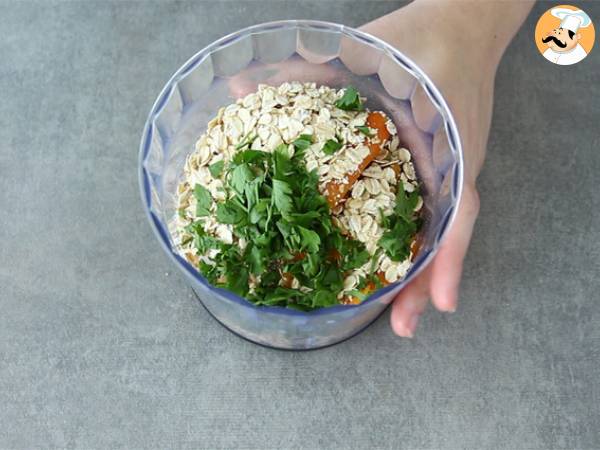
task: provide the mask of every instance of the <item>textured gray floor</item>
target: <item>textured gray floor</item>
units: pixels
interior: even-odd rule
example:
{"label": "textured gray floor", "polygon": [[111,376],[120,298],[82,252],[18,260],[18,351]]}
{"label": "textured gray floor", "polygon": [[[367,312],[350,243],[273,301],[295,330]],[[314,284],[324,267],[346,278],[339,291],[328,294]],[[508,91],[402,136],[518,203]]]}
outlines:
{"label": "textured gray floor", "polygon": [[[332,348],[310,353],[275,352],[254,346],[226,332],[205,313],[160,249],[141,210],[136,177],[137,148],[144,119],[163,83],[192,54],[221,35],[253,23],[282,18],[318,18],[356,25],[398,7],[397,2],[110,2],[0,2],[0,448],[376,448],[600,448],[600,149],[600,47],[576,67],[554,67],[537,55],[531,39],[536,16],[552,4],[538,5],[505,57],[498,75],[496,103],[487,164],[481,176],[482,211],[466,266],[459,313],[449,317],[429,310],[414,341],[393,337],[386,316],[358,337]],[[588,14],[600,22],[600,3],[587,4]]]}

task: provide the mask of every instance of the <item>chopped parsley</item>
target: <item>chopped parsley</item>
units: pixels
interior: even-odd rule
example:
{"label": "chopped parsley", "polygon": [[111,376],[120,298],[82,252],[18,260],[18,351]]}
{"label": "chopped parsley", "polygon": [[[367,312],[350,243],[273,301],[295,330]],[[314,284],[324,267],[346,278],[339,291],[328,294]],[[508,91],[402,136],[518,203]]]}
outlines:
{"label": "chopped parsley", "polygon": [[[301,134],[290,144],[281,144],[271,152],[251,148],[257,136],[251,132],[241,140],[231,161],[227,163],[223,160],[211,164],[208,169],[213,178],[222,179],[224,200],[215,203],[209,190],[198,184],[194,186],[193,195],[196,201],[195,220],[185,227],[184,244],[193,246],[201,257],[197,267],[209,283],[240,295],[256,305],[280,306],[305,311],[340,304],[339,294],[344,288],[344,277],[359,267],[367,268],[353,291],[345,292],[361,301],[375,288],[380,288],[385,281],[377,271],[379,256],[384,253],[393,261],[402,261],[409,257],[413,240],[421,225],[421,218],[413,211],[419,200],[419,192],[406,193],[400,182],[393,213],[387,217],[381,211],[380,222],[385,231],[378,242],[379,248],[371,256],[362,243],[347,236],[334,224],[327,199],[318,191],[319,177],[317,170],[308,171],[304,162],[304,154],[316,141],[313,135]],[[363,111],[364,107],[356,87],[348,86],[335,104],[337,108],[348,111]],[[234,237],[233,243],[228,244],[215,236],[215,231],[205,232],[206,217],[211,214],[218,224],[229,225]],[[323,143],[322,152],[332,156],[345,146],[343,139],[337,136]],[[367,125],[354,127],[368,138],[377,134]],[[177,211],[182,218],[189,218],[183,208]]]}
{"label": "chopped parsley", "polygon": [[342,146],[342,145],[343,144],[336,140],[330,139],[328,140],[327,140],[322,149],[323,152],[328,155],[331,155],[338,151]]}
{"label": "chopped parsley", "polygon": [[210,214],[209,210],[213,202],[212,197],[209,191],[204,187],[202,185],[196,184],[194,188],[194,197],[197,199],[196,216],[207,216]]}
{"label": "chopped parsley", "polygon": [[352,86],[349,86],[344,89],[344,93],[342,97],[335,102],[335,106],[340,109],[345,110],[363,110],[364,108],[362,104],[358,90]]}
{"label": "chopped parsley", "polygon": [[209,166],[209,170],[213,178],[219,178],[223,170],[224,166],[224,162],[225,161],[221,160]]}
{"label": "chopped parsley", "polygon": [[368,137],[372,137],[373,135],[373,133],[371,131],[370,127],[366,126],[356,126],[355,128]]}
{"label": "chopped parsley", "polygon": [[307,149],[312,143],[312,135],[307,135],[303,134],[298,137],[293,143],[294,146],[297,151],[303,151]]}
{"label": "chopped parsley", "polygon": [[[290,158],[286,144],[269,153],[248,149],[240,152],[222,170],[227,200],[216,204],[216,220],[220,223],[232,225],[234,235],[245,240],[247,244],[242,250],[238,243],[226,244],[204,232],[201,220],[185,227],[200,255],[211,249],[219,251],[209,262],[201,261],[198,268],[211,284],[228,289],[258,305],[282,306],[305,311],[340,304],[337,295],[343,288],[344,273],[360,267],[369,261],[370,256],[362,243],[342,235],[341,230],[333,224],[327,200],[318,190],[318,173],[306,170],[303,157],[297,152]],[[201,217],[213,205],[209,191],[197,185],[194,191]],[[293,144],[296,150],[306,149],[312,142],[312,136],[299,136]],[[281,281],[292,277],[298,280],[304,291],[293,289]],[[248,283],[251,278],[256,280],[256,286],[251,292]]]}
{"label": "chopped parsley", "polygon": [[250,133],[244,137],[240,143],[236,146],[236,150],[240,150],[246,147],[250,147],[252,143],[256,138],[256,135],[251,135]]}
{"label": "chopped parsley", "polygon": [[389,258],[393,261],[404,261],[410,254],[410,248],[413,240],[421,225],[421,219],[413,212],[418,202],[419,193],[417,189],[407,195],[401,183],[396,196],[396,203],[393,214],[387,217],[383,217],[382,225],[387,229],[378,242],[379,246],[383,249]]}

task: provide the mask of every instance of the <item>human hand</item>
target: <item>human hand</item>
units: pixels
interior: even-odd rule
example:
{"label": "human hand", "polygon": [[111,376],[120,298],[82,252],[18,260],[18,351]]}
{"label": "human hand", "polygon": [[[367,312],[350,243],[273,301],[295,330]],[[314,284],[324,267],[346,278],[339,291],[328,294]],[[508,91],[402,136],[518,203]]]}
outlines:
{"label": "human hand", "polygon": [[[445,2],[417,2],[363,26],[363,30],[388,42],[413,59],[430,77],[445,98],[454,116],[461,136],[465,164],[463,194],[456,217],[435,258],[421,274],[402,290],[392,305],[391,325],[395,333],[404,337],[413,337],[420,316],[426,309],[429,299],[438,310],[448,312],[456,311],[464,260],[479,210],[479,198],[476,188],[476,180],[484,160],[492,113],[494,77],[501,55],[532,6],[528,3],[516,6],[512,12],[514,30],[495,33],[494,27],[486,27],[484,23],[494,23],[497,4],[452,4]],[[416,90],[411,100],[416,124],[426,130],[435,113],[423,90]],[[468,28],[464,15],[479,14],[480,29]]]}

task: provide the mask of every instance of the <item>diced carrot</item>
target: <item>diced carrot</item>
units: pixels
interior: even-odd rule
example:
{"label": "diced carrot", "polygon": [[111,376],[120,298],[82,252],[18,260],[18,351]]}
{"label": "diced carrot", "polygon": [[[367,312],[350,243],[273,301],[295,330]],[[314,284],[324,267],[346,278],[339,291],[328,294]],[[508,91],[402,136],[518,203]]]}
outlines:
{"label": "diced carrot", "polygon": [[393,169],[397,178],[400,176],[401,172],[401,168],[399,164],[398,163],[394,163],[389,166]]}
{"label": "diced carrot", "polygon": [[[373,281],[369,281],[367,284],[361,291],[364,294],[368,294],[375,291],[376,289],[376,285]],[[385,276],[384,272],[380,271],[376,273],[376,275],[383,286],[390,284],[389,283],[385,278]]]}
{"label": "diced carrot", "polygon": [[282,275],[282,286],[286,288],[290,288],[292,287],[293,279],[294,279],[293,275],[289,272],[283,272]]}
{"label": "diced carrot", "polygon": [[369,281],[365,287],[361,289],[361,293],[366,294],[368,294],[374,291],[376,287],[375,283],[371,281]]}
{"label": "diced carrot", "polygon": [[360,303],[360,299],[354,296],[346,296],[342,299],[341,303],[347,305],[354,304],[358,304]]}
{"label": "diced carrot", "polygon": [[378,156],[381,152],[381,145],[391,136],[387,129],[386,124],[387,118],[382,114],[378,112],[372,112],[367,117],[367,124],[369,127],[377,130],[377,137],[380,142],[372,142],[368,137],[366,143],[370,152],[359,165],[357,170],[349,174],[345,177],[347,181],[343,183],[337,180],[330,181],[326,186],[326,196],[331,209],[334,210],[345,197],[352,188],[362,173]]}
{"label": "diced carrot", "polygon": [[413,259],[415,255],[417,255],[421,248],[423,244],[423,241],[421,236],[420,235],[416,235],[412,242],[411,241],[410,249]]}
{"label": "diced carrot", "polygon": [[339,261],[342,259],[342,255],[335,249],[331,249],[328,256],[333,261]]}
{"label": "diced carrot", "polygon": [[292,259],[292,262],[295,262],[300,261],[304,259],[306,255],[304,252],[300,252],[296,254],[295,254]]}
{"label": "diced carrot", "polygon": [[382,114],[378,112],[373,112],[368,115],[366,122],[369,127],[377,130],[378,137],[382,143],[383,142],[390,138],[390,134],[387,128],[386,123],[388,119]]}
{"label": "diced carrot", "polygon": [[388,285],[390,283],[386,280],[385,276],[385,273],[382,271],[380,271],[376,273],[376,274],[380,281],[384,286]]}
{"label": "diced carrot", "polygon": [[[362,294],[367,295],[373,293],[376,289],[376,285],[373,281],[369,281],[360,291]],[[343,304],[357,304],[361,302],[357,297],[353,296],[346,296],[344,299]],[[376,273],[376,274],[380,281],[383,286],[385,286],[389,284],[385,278],[384,273],[380,271]]]}
{"label": "diced carrot", "polygon": [[[369,281],[360,291],[362,294],[367,295],[373,293],[376,289],[376,285],[373,281]],[[345,296],[342,302],[344,304],[358,304],[361,302],[360,299],[354,296]],[[380,271],[376,273],[376,274],[380,281],[383,286],[390,284],[385,278],[384,272]]]}

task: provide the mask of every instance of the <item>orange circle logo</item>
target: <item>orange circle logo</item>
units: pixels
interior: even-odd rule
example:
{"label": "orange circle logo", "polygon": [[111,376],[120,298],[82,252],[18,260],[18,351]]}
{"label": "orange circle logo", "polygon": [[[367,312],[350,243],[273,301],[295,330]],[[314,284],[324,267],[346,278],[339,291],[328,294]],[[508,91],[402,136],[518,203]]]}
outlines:
{"label": "orange circle logo", "polygon": [[595,38],[595,30],[591,19],[582,9],[569,5],[559,5],[546,11],[538,20],[535,31],[535,43],[541,54],[550,62],[560,65],[572,65],[584,59],[592,50]]}

